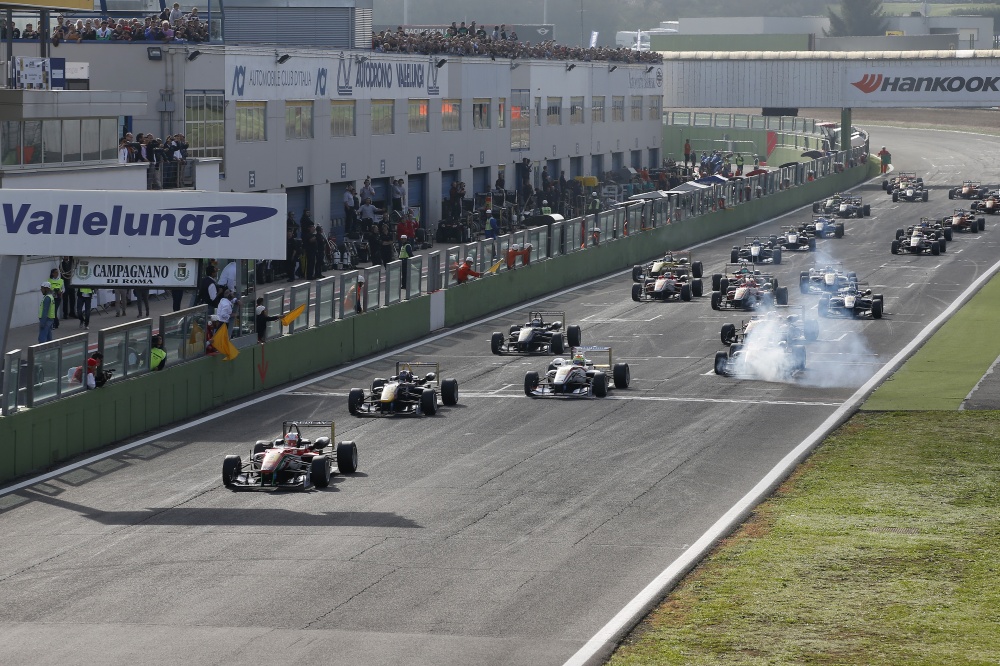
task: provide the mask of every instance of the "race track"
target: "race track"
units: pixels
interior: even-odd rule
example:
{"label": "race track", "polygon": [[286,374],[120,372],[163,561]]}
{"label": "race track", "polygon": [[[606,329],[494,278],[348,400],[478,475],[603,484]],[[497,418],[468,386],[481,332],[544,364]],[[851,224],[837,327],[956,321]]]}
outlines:
{"label": "race track", "polygon": [[[997,183],[1000,137],[877,128],[871,144],[891,146],[895,167],[918,172],[932,189],[930,203],[892,203],[875,182],[860,189],[874,216],[846,222],[846,238],[820,240],[817,255],[787,253],[775,271],[795,307],[803,303],[815,313],[815,298],[797,293],[798,273],[820,260],[841,261],[884,296],[887,313],[883,321],[821,320],[820,341],[809,344],[807,371],[792,384],[718,377],[711,370],[723,322],[740,323],[740,313],[711,311],[707,295],[690,303],[632,303],[627,272],[538,303],[582,325],[584,344],[609,344],[632,369],[633,387],[602,400],[531,400],[522,394],[524,372],[545,369],[546,358],[490,355],[489,333],[525,319],[528,308],[433,338],[407,351],[327,376],[51,480],[0,497],[0,651],[11,664],[237,664],[251,662],[370,664],[562,664],[875,372],[998,260],[1000,217],[987,217],[985,233],[958,234],[941,257],[892,256],[888,249],[895,230],[924,216],[941,217],[956,207],[943,188],[969,177]],[[254,440],[280,434],[282,419],[337,419],[338,437],[358,442],[361,472],[309,493],[234,492],[223,488],[219,475],[224,454],[247,454]],[[460,405],[419,420],[348,417],[346,391],[389,373],[394,359],[440,361],[443,375],[460,380]],[[722,239],[693,251],[710,275],[727,261],[734,239]],[[812,215],[804,209],[754,231],[762,234]]]}

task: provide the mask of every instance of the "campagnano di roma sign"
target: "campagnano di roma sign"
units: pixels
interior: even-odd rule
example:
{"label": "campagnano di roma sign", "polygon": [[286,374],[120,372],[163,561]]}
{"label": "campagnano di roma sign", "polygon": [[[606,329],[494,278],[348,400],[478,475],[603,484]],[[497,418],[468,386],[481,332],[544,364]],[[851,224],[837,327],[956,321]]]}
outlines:
{"label": "campagnano di roma sign", "polygon": [[133,259],[84,257],[78,259],[72,277],[72,285],[77,286],[100,287],[125,287],[190,288],[195,286],[198,273],[196,259]]}

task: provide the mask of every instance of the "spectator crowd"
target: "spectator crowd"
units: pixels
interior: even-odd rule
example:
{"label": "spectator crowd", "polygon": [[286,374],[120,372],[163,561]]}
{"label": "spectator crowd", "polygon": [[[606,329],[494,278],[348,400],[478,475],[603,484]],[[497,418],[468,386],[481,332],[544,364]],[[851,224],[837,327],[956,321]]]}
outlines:
{"label": "spectator crowd", "polygon": [[177,2],[158,13],[142,18],[118,18],[108,17],[69,19],[62,15],[58,15],[49,35],[43,36],[33,23],[27,23],[22,31],[12,22],[0,21],[0,38],[7,39],[8,35],[15,40],[37,40],[48,37],[54,47],[63,42],[82,43],[88,41],[183,43],[201,43],[210,41],[209,24],[200,18],[197,7],[192,7],[188,13],[183,12]]}
{"label": "spectator crowd", "polygon": [[125,132],[119,141],[119,164],[138,163],[146,163],[148,172],[148,188],[153,189],[169,189],[183,186],[184,168],[187,161],[188,144],[183,134],[170,135],[163,141],[149,133],[139,133]]}
{"label": "spectator crowd", "polygon": [[400,25],[395,32],[389,30],[383,31],[373,37],[372,47],[374,51],[382,53],[415,53],[429,55],[485,56],[493,59],[500,58],[511,59],[526,58],[583,61],[607,61],[627,63],[662,63],[662,56],[656,52],[639,51],[624,47],[577,47],[560,45],[551,40],[538,42],[520,41],[515,31],[508,32],[504,24],[496,26],[490,31],[472,21],[468,27],[464,21],[459,26],[454,22],[443,32],[429,30],[418,33],[408,33]]}

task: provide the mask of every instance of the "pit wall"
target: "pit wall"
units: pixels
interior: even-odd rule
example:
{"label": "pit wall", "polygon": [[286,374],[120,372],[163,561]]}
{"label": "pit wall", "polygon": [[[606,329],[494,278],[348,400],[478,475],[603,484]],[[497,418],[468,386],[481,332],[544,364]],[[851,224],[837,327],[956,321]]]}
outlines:
{"label": "pit wall", "polygon": [[[752,156],[755,152],[772,167],[789,162],[806,160],[800,156],[804,151],[821,149],[823,137],[809,134],[791,134],[784,131],[761,129],[744,129],[683,125],[665,125],[663,129],[662,152],[665,157],[673,157],[677,162],[682,160],[685,140],[689,140],[693,149],[700,155],[704,151],[731,149],[733,153],[742,152],[747,158],[744,167],[745,172],[752,169]],[[767,155],[767,135],[769,131],[776,132],[777,146]],[[752,141],[755,148],[751,150],[749,144],[740,142]],[[723,140],[733,142],[730,148]]]}
{"label": "pit wall", "polygon": [[[227,362],[218,357],[208,357],[109,385],[105,387],[0,418],[0,482],[35,473],[102,447],[212,411],[250,396],[427,336],[431,331],[431,300],[444,299],[445,327],[453,327],[582,282],[628,268],[672,249],[680,249],[744,228],[860,183],[877,173],[878,167],[868,164],[737,206],[623,238],[580,251],[392,305],[244,349],[234,361]],[[346,411],[346,405],[331,404],[331,415]],[[714,258],[703,258],[710,267]]]}

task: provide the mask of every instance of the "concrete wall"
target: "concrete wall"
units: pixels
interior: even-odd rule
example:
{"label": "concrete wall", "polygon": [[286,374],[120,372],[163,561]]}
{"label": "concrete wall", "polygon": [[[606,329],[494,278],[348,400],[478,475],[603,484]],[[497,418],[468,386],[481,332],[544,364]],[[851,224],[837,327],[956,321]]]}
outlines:
{"label": "concrete wall", "polygon": [[[431,330],[431,295],[408,301],[246,349],[231,363],[214,356],[170,368],[163,372],[111,384],[107,387],[0,418],[0,482],[40,471],[78,455],[192,417],[335,366],[426,336]],[[748,226],[859,183],[876,172],[873,163],[726,210],[655,229],[526,267],[436,293],[433,298],[444,298],[445,326],[454,326],[580,282],[626,268],[670,249],[678,249]]]}

